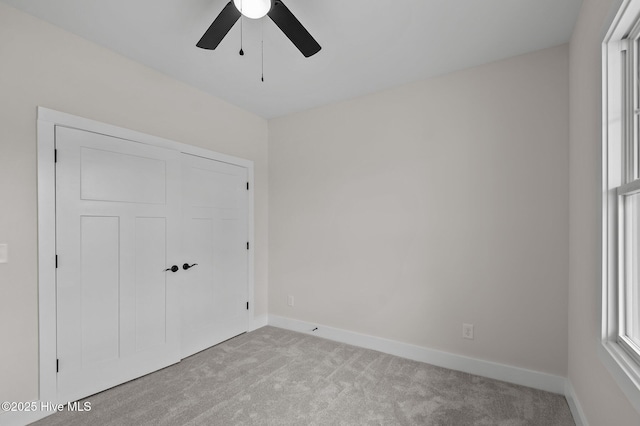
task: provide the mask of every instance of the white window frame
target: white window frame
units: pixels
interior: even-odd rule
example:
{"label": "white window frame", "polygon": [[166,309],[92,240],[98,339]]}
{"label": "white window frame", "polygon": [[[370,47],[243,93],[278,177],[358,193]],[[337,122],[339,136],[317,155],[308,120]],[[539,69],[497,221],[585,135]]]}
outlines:
{"label": "white window frame", "polygon": [[627,297],[629,292],[624,280],[628,273],[625,258],[626,252],[624,210],[625,197],[640,192],[639,144],[638,140],[639,118],[637,109],[640,104],[637,87],[640,82],[638,64],[640,42],[633,41],[640,39],[640,0],[623,0],[603,41],[603,100],[602,189],[602,316],[601,343],[599,353],[601,359],[636,410],[640,413],[640,348],[626,336],[630,320]]}

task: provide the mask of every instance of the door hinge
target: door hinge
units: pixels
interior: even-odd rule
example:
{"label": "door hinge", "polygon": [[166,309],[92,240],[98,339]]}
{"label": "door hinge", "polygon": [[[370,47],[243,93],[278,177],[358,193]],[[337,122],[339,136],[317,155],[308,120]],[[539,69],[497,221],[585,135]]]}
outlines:
{"label": "door hinge", "polygon": [[249,310],[249,302],[246,302],[246,309]]}
{"label": "door hinge", "polygon": [[247,190],[249,190],[249,182],[247,182],[246,185]]}
{"label": "door hinge", "polygon": [[58,266],[58,255],[55,255],[55,267],[57,270]]}
{"label": "door hinge", "polygon": [[57,163],[57,149],[54,149],[54,163]]}
{"label": "door hinge", "polygon": [[246,245],[247,249],[248,251],[249,249],[249,243],[248,241]]}
{"label": "door hinge", "polygon": [[60,372],[59,371],[59,359],[56,359],[56,373]]}

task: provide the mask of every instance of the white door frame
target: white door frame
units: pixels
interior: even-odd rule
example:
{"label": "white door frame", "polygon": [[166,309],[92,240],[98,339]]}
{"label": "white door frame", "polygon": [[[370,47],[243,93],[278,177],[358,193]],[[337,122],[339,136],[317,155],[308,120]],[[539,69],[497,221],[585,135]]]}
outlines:
{"label": "white door frame", "polygon": [[[168,149],[232,164],[247,168],[249,185],[248,228],[249,248],[248,274],[250,307],[248,328],[253,324],[254,314],[254,165],[252,161],[169,140],[135,131],[60,112],[42,107],[38,107],[37,130],[37,153],[38,229],[38,274],[39,350],[39,389],[37,407],[47,403],[63,404],[69,401],[58,401],[56,382],[56,304],[55,241],[55,167],[54,162],[55,126],[63,126],[106,135]],[[30,415],[28,421],[32,421],[54,413],[44,410]]]}

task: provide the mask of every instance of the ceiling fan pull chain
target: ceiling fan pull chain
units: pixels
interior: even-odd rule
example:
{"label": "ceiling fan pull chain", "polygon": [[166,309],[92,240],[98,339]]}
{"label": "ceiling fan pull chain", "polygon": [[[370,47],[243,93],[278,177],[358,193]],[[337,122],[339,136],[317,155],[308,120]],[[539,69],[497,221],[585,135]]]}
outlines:
{"label": "ceiling fan pull chain", "polygon": [[240,38],[241,44],[239,54],[240,56],[244,56],[243,45],[243,18],[241,15],[240,20]]}
{"label": "ceiling fan pull chain", "polygon": [[261,73],[261,81],[264,82],[264,18],[261,23]]}

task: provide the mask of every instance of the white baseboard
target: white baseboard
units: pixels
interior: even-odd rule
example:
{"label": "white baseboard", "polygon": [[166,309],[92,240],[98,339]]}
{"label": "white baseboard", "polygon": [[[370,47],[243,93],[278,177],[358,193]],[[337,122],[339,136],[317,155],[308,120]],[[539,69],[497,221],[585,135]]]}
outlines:
{"label": "white baseboard", "polygon": [[566,379],[563,377],[507,365],[472,358],[382,338],[345,330],[273,315],[268,315],[268,324],[272,326],[313,335],[332,340],[382,352],[393,355],[438,366],[507,382],[564,395]]}
{"label": "white baseboard", "polygon": [[256,316],[251,320],[248,331],[250,332],[265,326],[268,325],[268,317],[265,313],[265,315]]}
{"label": "white baseboard", "polygon": [[588,421],[587,423],[586,417],[579,401],[576,395],[573,387],[569,379],[566,379],[565,384],[565,390],[564,394],[571,411],[576,426],[588,426]]}

